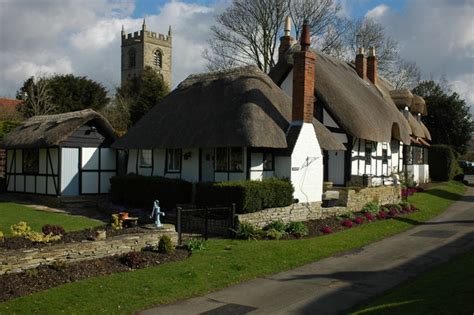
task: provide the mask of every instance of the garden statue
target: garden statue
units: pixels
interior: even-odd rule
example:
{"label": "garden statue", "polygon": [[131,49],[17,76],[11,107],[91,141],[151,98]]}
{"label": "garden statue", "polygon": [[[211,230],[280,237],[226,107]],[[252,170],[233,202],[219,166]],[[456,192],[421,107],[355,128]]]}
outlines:
{"label": "garden statue", "polygon": [[160,201],[156,200],[155,199],[153,208],[152,213],[150,216],[150,218],[154,220],[156,227],[159,228],[163,227],[163,225],[160,220],[160,215],[165,215],[165,213],[160,211],[159,202]]}

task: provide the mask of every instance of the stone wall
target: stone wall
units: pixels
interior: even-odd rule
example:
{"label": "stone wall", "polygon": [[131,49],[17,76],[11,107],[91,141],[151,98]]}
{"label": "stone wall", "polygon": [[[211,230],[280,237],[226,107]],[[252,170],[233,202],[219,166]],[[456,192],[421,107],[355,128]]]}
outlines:
{"label": "stone wall", "polygon": [[138,251],[145,247],[157,245],[161,235],[169,235],[175,245],[177,242],[177,234],[173,226],[158,231],[154,230],[148,230],[144,233],[128,234],[113,237],[98,241],[85,241],[77,243],[68,243],[28,249],[16,250],[0,251],[0,274],[20,272],[29,269],[38,267],[40,265],[50,265],[57,261],[70,263],[85,260],[90,260],[109,256],[123,254],[132,251]]}
{"label": "stone wall", "polygon": [[346,189],[340,190],[340,198],[338,204],[341,206],[323,208],[320,202],[294,204],[286,207],[272,208],[252,213],[244,214],[237,214],[238,222],[247,222],[259,228],[263,227],[269,223],[276,220],[281,220],[285,223],[292,221],[304,221],[322,219],[333,216],[339,216],[347,213],[359,211],[366,203],[374,201],[381,205],[391,203],[397,203],[401,201],[401,186],[381,186],[383,187],[364,188],[357,191],[353,189]]}

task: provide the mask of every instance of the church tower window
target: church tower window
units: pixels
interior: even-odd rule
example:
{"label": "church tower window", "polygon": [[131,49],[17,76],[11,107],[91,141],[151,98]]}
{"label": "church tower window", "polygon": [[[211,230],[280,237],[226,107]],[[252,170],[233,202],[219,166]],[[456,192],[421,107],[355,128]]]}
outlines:
{"label": "church tower window", "polygon": [[155,50],[154,55],[154,65],[159,68],[162,68],[162,55],[161,51],[157,50]]}
{"label": "church tower window", "polygon": [[129,63],[129,68],[134,68],[136,65],[136,52],[134,48],[132,48],[128,51]]}

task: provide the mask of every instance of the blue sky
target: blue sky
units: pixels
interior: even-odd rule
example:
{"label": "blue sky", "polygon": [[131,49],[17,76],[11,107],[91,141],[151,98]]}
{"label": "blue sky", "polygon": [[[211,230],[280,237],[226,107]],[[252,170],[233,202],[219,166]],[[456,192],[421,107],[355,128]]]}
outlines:
{"label": "blue sky", "polygon": [[[112,93],[120,83],[120,31],[123,25],[128,33],[141,29],[142,18],[146,15],[148,28],[159,33],[166,33],[171,24],[173,32],[173,85],[175,86],[190,74],[206,71],[206,61],[201,54],[209,47],[209,30],[215,22],[215,16],[229,5],[231,0],[19,0],[0,0],[0,97],[15,97],[16,91],[28,77],[50,75],[56,73],[70,73],[88,77],[101,83]],[[474,0],[336,0],[342,5],[343,14],[351,18],[362,18],[367,15],[379,22],[393,39],[399,43],[401,56],[406,60],[416,62],[420,68],[424,79],[438,78],[444,75],[453,86],[470,105],[474,105]]]}

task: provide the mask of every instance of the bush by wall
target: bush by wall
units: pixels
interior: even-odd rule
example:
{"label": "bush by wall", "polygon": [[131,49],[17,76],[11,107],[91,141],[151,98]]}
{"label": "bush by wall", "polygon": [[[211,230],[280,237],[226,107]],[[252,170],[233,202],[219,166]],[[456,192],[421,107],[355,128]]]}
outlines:
{"label": "bush by wall", "polygon": [[286,180],[275,178],[271,178],[260,181],[252,181],[248,180],[229,182],[207,183],[198,183],[196,191],[196,203],[201,206],[212,206],[216,205],[229,206],[234,202],[236,205],[236,212],[240,214],[254,212],[267,208],[280,207],[291,205],[293,201],[293,195],[294,189],[290,182]]}
{"label": "bush by wall", "polygon": [[177,204],[184,203],[190,203],[192,192],[192,184],[186,181],[179,179],[172,179],[163,177],[155,176],[126,175],[124,176],[116,176],[111,179],[111,194],[113,202],[134,206],[151,208],[154,200],[159,200],[161,208],[165,210],[173,209]]}
{"label": "bush by wall", "polygon": [[462,173],[462,168],[461,170],[459,166],[452,148],[447,145],[432,145],[429,150],[428,158],[429,162],[430,176],[433,180],[440,181],[445,181],[453,179],[456,176]]}

